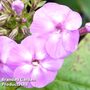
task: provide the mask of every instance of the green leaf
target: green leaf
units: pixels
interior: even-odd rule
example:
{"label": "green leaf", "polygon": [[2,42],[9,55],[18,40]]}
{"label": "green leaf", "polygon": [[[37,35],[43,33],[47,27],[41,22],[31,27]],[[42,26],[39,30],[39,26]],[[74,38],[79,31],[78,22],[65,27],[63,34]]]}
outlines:
{"label": "green leaf", "polygon": [[36,88],[28,89],[22,87],[16,90],[90,90],[90,34],[88,34],[81,42],[77,51],[73,54],[67,58],[66,59],[62,68],[58,73],[56,80],[54,82],[43,88],[39,89]]}
{"label": "green leaf", "polygon": [[5,88],[6,87],[2,86],[2,82],[0,82],[0,90],[5,90]]}
{"label": "green leaf", "polygon": [[77,2],[78,1],[82,1],[80,0],[55,0],[55,2],[65,5],[66,5],[72,9],[76,11],[80,11],[80,7]]}
{"label": "green leaf", "polygon": [[17,90],[17,88],[21,87],[19,86],[14,86],[17,84],[14,82],[0,82],[0,90]]}

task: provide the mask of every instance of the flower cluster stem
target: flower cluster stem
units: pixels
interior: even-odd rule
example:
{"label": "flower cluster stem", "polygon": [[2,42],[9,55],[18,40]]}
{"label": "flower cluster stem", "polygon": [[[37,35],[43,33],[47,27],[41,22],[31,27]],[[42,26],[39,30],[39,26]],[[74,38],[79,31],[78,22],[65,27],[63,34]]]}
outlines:
{"label": "flower cluster stem", "polygon": [[83,27],[79,29],[80,36],[82,36],[88,33],[89,33],[85,27]]}

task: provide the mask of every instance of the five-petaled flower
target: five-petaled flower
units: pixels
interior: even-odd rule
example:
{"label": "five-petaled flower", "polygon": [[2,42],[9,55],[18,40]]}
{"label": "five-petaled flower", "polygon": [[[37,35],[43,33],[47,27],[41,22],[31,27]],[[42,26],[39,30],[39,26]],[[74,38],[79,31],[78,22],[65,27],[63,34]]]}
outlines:
{"label": "five-petaled flower", "polygon": [[45,47],[49,55],[54,58],[64,58],[69,55],[77,49],[77,47],[79,39],[79,30],[78,30],[82,23],[82,19],[78,12],[73,11],[68,7],[64,5],[60,5],[55,3],[48,3],[46,4],[38,10],[36,11],[34,16],[33,21],[30,27],[30,31],[32,34],[37,33],[37,35],[42,37],[42,38],[46,39],[46,43]]}
{"label": "five-petaled flower", "polygon": [[62,65],[64,60],[62,59],[54,59],[50,57],[44,49],[44,40],[41,38],[37,38],[32,35],[33,36],[29,36],[23,40],[22,40],[21,44],[18,44],[17,47],[15,47],[11,50],[10,59],[12,63],[12,65],[15,64],[17,65],[17,67],[14,72],[14,78],[23,79],[30,79],[30,78],[35,81],[25,81],[27,82],[21,81],[22,82],[18,81],[17,83],[22,85],[22,83],[24,83],[23,87],[24,86],[29,88],[34,87],[40,88],[45,86],[52,82],[55,78],[58,70],[60,69]]}

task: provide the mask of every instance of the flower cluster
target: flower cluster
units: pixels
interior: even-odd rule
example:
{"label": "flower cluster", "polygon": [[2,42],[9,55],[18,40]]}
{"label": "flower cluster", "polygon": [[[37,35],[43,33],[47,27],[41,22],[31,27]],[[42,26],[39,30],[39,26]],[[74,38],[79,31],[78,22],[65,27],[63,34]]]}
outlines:
{"label": "flower cluster", "polygon": [[[77,48],[79,40],[80,35],[79,33],[79,29],[82,23],[82,19],[78,12],[73,11],[68,7],[64,5],[60,5],[55,3],[46,3],[45,5],[36,11],[34,15],[33,20],[30,26],[30,30],[28,32],[32,34],[24,38],[19,44],[14,40],[9,37],[5,36],[0,36],[0,79],[5,78],[14,78],[23,79],[23,78],[27,79],[31,79],[33,81],[18,81],[15,83],[22,85],[23,82],[23,86],[26,87],[30,88],[35,87],[40,88],[45,86],[52,82],[55,78],[59,69],[62,67],[63,63],[65,58],[74,52]],[[16,0],[11,3],[12,10],[19,16],[22,14],[22,10],[24,9],[24,3],[20,0]],[[87,24],[86,27],[90,32],[89,24]],[[23,18],[22,19],[26,24],[27,20]],[[0,10],[3,8],[1,4],[0,5]]]}

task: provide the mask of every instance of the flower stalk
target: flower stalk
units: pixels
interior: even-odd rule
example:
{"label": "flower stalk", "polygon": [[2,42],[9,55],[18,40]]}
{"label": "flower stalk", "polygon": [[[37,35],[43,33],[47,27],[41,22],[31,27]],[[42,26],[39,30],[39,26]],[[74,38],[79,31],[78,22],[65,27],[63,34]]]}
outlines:
{"label": "flower stalk", "polygon": [[80,36],[90,33],[90,22],[89,22],[85,24],[85,26],[79,29]]}

